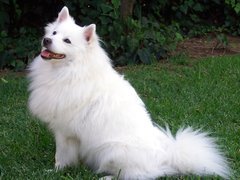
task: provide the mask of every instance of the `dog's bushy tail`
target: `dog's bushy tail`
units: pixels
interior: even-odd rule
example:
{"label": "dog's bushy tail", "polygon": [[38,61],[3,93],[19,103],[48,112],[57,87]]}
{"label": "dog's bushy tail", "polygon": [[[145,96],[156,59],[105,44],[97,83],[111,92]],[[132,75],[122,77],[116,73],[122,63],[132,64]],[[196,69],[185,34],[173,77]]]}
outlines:
{"label": "dog's bushy tail", "polygon": [[224,156],[219,149],[216,144],[213,138],[209,137],[207,133],[200,132],[200,130],[194,131],[189,127],[184,129],[180,129],[174,138],[169,129],[165,131],[167,135],[171,140],[171,144],[169,148],[170,158],[171,159],[170,163],[172,167],[182,174],[188,174],[190,173],[200,175],[208,175],[212,174],[220,176],[226,179],[228,179],[230,175],[230,170],[227,162]]}

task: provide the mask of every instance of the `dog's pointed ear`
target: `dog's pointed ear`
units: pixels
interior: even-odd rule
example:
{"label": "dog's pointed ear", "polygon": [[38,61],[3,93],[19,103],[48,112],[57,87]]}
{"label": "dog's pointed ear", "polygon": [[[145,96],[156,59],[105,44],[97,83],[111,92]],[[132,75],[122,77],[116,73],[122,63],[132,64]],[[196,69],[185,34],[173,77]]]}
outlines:
{"label": "dog's pointed ear", "polygon": [[61,11],[60,11],[58,15],[57,22],[59,23],[64,21],[70,17],[68,8],[65,6],[64,6]]}
{"label": "dog's pointed ear", "polygon": [[90,43],[91,43],[94,38],[94,37],[96,33],[96,25],[95,24],[91,24],[91,25],[85,27],[84,32],[84,36],[87,42]]}

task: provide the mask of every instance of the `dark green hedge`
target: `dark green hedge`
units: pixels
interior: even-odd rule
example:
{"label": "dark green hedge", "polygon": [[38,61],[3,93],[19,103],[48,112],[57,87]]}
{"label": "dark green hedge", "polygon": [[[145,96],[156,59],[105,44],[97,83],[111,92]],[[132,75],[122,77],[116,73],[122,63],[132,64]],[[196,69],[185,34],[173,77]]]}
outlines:
{"label": "dark green hedge", "polygon": [[120,10],[121,0],[55,0],[51,1],[45,0],[28,1],[24,0],[0,0],[0,37],[1,41],[0,48],[0,69],[7,68],[18,70],[24,69],[32,58],[39,53],[40,47],[40,41],[43,34],[43,28],[47,22],[54,20],[61,9],[64,5],[68,6],[72,15],[79,25],[85,25],[93,23],[97,24],[97,31],[103,41],[103,45],[110,55],[116,65],[125,65],[131,63],[143,63],[148,64],[155,60],[166,58],[170,52],[176,47],[176,43],[180,41],[186,36],[196,36],[206,34],[209,32],[224,33],[229,33],[235,35],[240,35],[240,3],[235,0],[170,0],[136,0],[134,7],[132,16],[123,20],[120,14]]}

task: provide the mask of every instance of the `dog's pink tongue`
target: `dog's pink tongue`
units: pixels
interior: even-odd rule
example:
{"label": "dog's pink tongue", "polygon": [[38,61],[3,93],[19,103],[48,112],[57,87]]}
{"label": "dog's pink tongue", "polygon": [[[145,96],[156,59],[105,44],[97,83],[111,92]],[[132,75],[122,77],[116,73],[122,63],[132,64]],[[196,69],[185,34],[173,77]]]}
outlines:
{"label": "dog's pink tongue", "polygon": [[43,50],[41,53],[41,57],[45,59],[61,59],[65,58],[65,55],[64,54],[60,54],[52,52],[46,49],[47,50]]}
{"label": "dog's pink tongue", "polygon": [[43,50],[41,53],[42,58],[49,59],[51,58],[51,52],[47,50]]}

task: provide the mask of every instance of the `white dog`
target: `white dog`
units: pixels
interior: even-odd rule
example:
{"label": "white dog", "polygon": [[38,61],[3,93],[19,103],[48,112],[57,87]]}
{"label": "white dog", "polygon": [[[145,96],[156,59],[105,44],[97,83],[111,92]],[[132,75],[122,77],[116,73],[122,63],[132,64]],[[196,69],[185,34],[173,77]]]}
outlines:
{"label": "white dog", "polygon": [[84,27],[77,26],[65,6],[58,15],[56,21],[47,25],[42,43],[43,47],[40,55],[36,57],[30,66],[30,89],[29,107],[32,113],[48,125],[54,134],[56,141],[55,169],[61,169],[66,166],[76,164],[80,160],[98,173],[105,173],[123,179],[153,179],[162,176],[179,174],[218,175],[228,179],[230,173],[227,162],[217,147],[213,139],[199,131],[194,131],[190,128],[182,129],[178,131],[175,138],[169,131],[154,126],[144,104],[130,84],[112,68],[110,60],[104,50],[100,47],[94,24]]}

